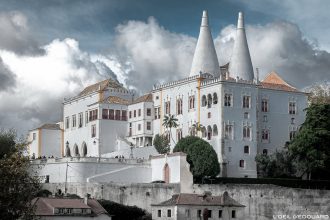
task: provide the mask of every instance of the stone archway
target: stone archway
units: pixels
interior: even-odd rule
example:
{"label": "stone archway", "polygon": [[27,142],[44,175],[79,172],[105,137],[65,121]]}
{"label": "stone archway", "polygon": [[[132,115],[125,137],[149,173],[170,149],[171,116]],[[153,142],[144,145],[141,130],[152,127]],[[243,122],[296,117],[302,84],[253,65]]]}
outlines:
{"label": "stone archway", "polygon": [[77,144],[75,144],[73,149],[74,155],[75,156],[77,157],[80,156],[79,151]]}
{"label": "stone archway", "polygon": [[87,155],[88,150],[87,152],[87,146],[85,142],[83,142],[82,147],[82,151],[81,149],[82,155],[82,157],[86,157]]}

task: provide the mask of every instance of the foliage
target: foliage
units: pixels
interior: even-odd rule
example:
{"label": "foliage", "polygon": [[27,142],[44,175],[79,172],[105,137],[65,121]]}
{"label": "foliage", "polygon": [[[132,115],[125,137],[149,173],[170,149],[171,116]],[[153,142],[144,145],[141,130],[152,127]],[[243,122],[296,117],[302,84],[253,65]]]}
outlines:
{"label": "foliage", "polygon": [[190,146],[193,143],[199,140],[200,140],[200,138],[195,136],[188,136],[184,138],[183,138],[179,141],[178,142],[175,147],[174,146],[173,152],[187,152],[187,149],[186,148]]}
{"label": "foliage", "polygon": [[306,119],[299,131],[293,139],[289,144],[288,148],[289,152],[293,157],[293,162],[301,176],[307,174],[308,179],[314,178],[315,179],[330,179],[330,110],[330,104],[312,104],[307,108]]}
{"label": "foliage", "polygon": [[265,178],[265,177],[278,178],[288,178],[288,177],[292,178],[295,174],[295,170],[292,163],[292,157],[288,152],[287,150],[283,150],[281,151],[277,151],[273,154],[269,155],[263,154],[257,154],[255,158],[255,160],[257,163],[257,167],[259,176]]}
{"label": "foliage", "polygon": [[99,200],[99,202],[110,215],[115,215],[111,218],[114,220],[151,220],[151,215],[144,210],[135,206],[127,206],[120,204],[107,200]]}
{"label": "foliage", "polygon": [[156,149],[159,154],[164,154],[169,152],[170,150],[169,142],[165,136],[157,134],[154,139],[153,145],[154,145]]}
{"label": "foliage", "polygon": [[174,152],[182,152],[187,153],[187,160],[190,165],[190,169],[195,179],[199,179],[205,176],[209,176],[214,177],[219,174],[220,170],[220,166],[219,164],[217,155],[212,146],[207,142],[201,138],[192,136],[187,137],[183,138],[178,142],[173,151]]}
{"label": "foliage", "polygon": [[34,208],[33,210],[31,202],[40,189],[39,179],[30,176],[28,170],[30,162],[28,157],[24,156],[24,147],[27,143],[16,143],[16,134],[12,131],[6,131],[2,130],[0,133],[0,149],[2,149],[2,154],[0,160],[0,209],[0,219],[16,219],[20,218],[27,219],[32,219]]}
{"label": "foliage", "polygon": [[168,114],[170,115],[165,115],[163,121],[163,126],[164,126],[169,130],[169,134],[174,143],[175,143],[174,138],[173,140],[171,129],[174,128],[178,127],[178,121],[177,123],[178,119],[174,117],[176,116],[174,115]]}
{"label": "foliage", "polygon": [[48,190],[46,189],[41,189],[43,190],[38,191],[36,195],[38,197],[48,197],[53,194]]}
{"label": "foliage", "polygon": [[309,94],[308,98],[309,102],[316,104],[330,104],[330,84],[328,83],[324,83],[322,84],[314,85],[308,89],[310,94]]}

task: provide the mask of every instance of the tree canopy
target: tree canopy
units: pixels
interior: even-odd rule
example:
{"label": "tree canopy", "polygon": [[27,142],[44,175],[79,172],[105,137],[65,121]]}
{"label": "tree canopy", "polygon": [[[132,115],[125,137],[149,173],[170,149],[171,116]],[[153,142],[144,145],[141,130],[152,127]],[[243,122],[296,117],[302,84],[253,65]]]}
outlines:
{"label": "tree canopy", "polygon": [[220,166],[217,155],[213,148],[209,143],[202,139],[198,137],[192,136],[187,136],[189,137],[182,138],[176,145],[173,152],[183,152],[187,154],[187,161],[190,165],[190,169],[195,179],[200,179],[206,176],[210,176],[213,177],[217,176],[220,172]]}
{"label": "tree canopy", "polygon": [[176,115],[174,115],[168,114],[170,115],[165,115],[163,121],[163,126],[165,126],[168,130],[170,137],[173,141],[175,144],[174,138],[173,140],[171,129],[174,128],[178,127],[178,121],[177,123],[178,119],[174,116]]}
{"label": "tree canopy", "polygon": [[157,134],[154,139],[153,144],[155,147],[155,148],[159,154],[164,154],[169,152],[170,151],[170,147],[169,142],[166,137],[165,137],[162,135]]}
{"label": "tree canopy", "polygon": [[293,157],[293,161],[298,171],[302,175],[307,174],[309,178],[326,179],[330,179],[330,110],[330,104],[318,103],[319,104],[312,103],[307,109],[305,122],[302,125],[299,131],[293,139],[289,144],[288,148],[289,152]]}
{"label": "tree canopy", "polygon": [[24,155],[24,147],[27,143],[17,142],[15,132],[2,130],[0,132],[0,147],[1,151],[0,160],[0,219],[16,219],[20,218],[25,219],[31,219],[33,215],[34,210],[31,203],[32,200],[36,195],[40,189],[40,184],[38,178],[31,177],[28,171],[30,163],[29,158]]}

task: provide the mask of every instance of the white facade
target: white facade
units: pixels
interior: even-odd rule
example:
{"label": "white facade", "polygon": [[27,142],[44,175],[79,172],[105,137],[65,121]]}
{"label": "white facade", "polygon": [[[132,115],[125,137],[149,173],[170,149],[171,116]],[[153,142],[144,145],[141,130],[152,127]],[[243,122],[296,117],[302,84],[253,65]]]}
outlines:
{"label": "white facade", "polygon": [[45,124],[38,128],[29,131],[28,140],[29,143],[28,148],[28,153],[31,158],[35,158],[47,156],[45,157],[61,157],[62,139],[63,130],[61,129],[61,125],[60,123],[58,124]]}
{"label": "white facade", "polygon": [[[69,157],[115,157],[125,153],[125,159],[129,151],[129,158],[134,158],[133,152],[135,148],[145,147],[149,149],[139,158],[147,158],[154,152],[148,148],[153,144],[153,137],[158,134],[171,135],[170,142],[172,151],[177,142],[183,137],[190,135],[197,135],[209,142],[217,153],[221,168],[220,176],[239,177],[257,177],[255,157],[258,153],[271,153],[283,147],[293,136],[305,119],[305,114],[303,110],[307,107],[307,94],[301,92],[285,82],[274,72],[270,73],[262,82],[254,75],[244,28],[243,13],[239,13],[236,41],[232,59],[230,63],[220,67],[218,61],[208,23],[207,13],[203,11],[202,24],[189,78],[154,86],[150,93],[134,99],[134,93],[126,89],[118,83],[110,79],[97,83],[86,88],[77,96],[63,101],[63,116],[64,132],[62,140],[61,155]],[[165,115],[174,115],[178,120],[178,128],[167,129],[163,125],[163,120]],[[35,153],[39,148],[33,142],[30,147]],[[194,129],[197,125],[201,125],[204,129],[198,132]],[[162,179],[158,175],[156,179]]]}

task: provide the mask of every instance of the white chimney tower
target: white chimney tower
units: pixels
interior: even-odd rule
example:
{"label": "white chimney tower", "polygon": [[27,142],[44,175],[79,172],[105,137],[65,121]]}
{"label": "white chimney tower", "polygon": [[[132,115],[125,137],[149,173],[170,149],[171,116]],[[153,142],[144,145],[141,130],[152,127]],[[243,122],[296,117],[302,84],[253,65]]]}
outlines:
{"label": "white chimney tower", "polygon": [[200,72],[205,73],[209,73],[217,77],[220,75],[220,68],[213,40],[209,26],[207,10],[204,10],[203,13],[200,31],[195,51],[193,59],[191,68],[190,75],[191,76],[199,75]]}

